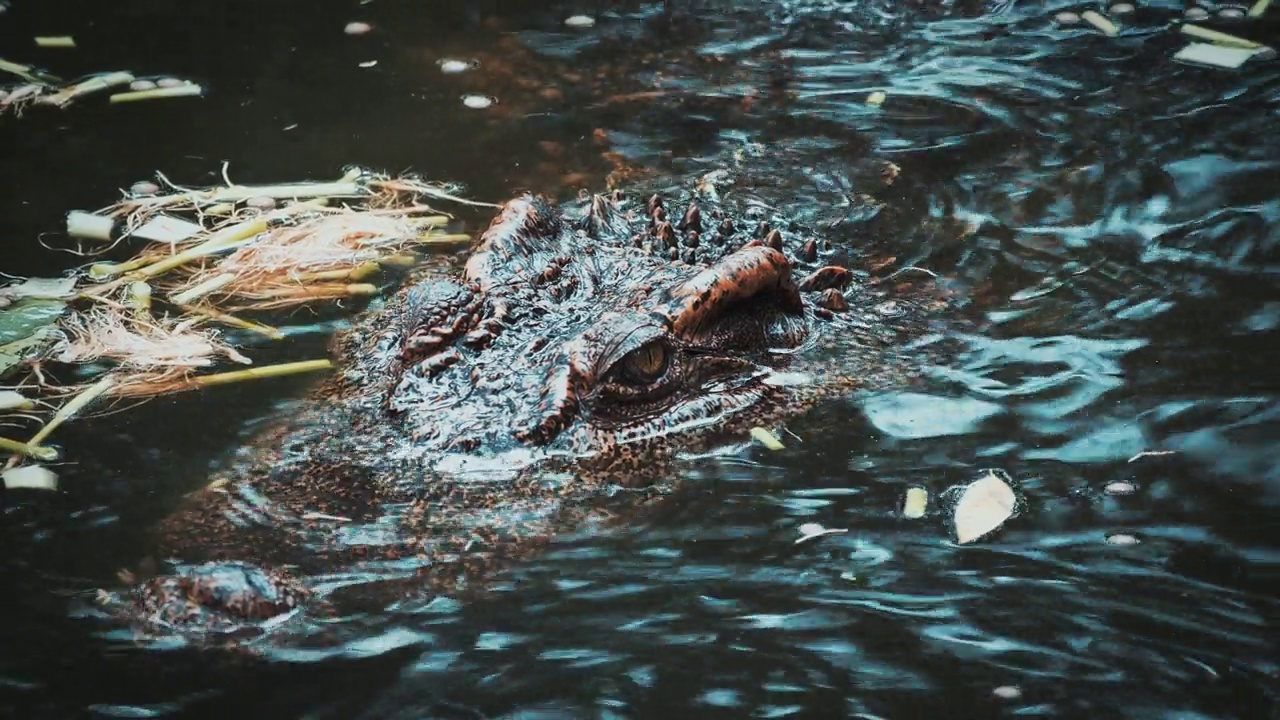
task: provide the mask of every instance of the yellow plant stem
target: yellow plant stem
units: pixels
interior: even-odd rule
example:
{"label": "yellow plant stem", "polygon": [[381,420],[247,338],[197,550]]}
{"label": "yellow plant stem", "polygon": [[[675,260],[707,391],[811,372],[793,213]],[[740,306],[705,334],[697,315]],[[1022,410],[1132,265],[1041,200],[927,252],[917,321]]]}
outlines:
{"label": "yellow plant stem", "polygon": [[166,98],[201,96],[204,88],[196,84],[185,84],[173,87],[156,88],[148,90],[133,91],[114,94],[110,96],[109,100],[111,104]]}
{"label": "yellow plant stem", "polygon": [[284,333],[279,329],[259,323],[242,319],[233,315],[208,307],[200,307],[189,305],[179,305],[178,307],[184,312],[208,318],[224,324],[264,335],[272,339],[281,340],[285,337]]}
{"label": "yellow plant stem", "polygon": [[1266,48],[1263,44],[1218,31],[1192,24],[1182,24],[1181,33],[1221,45],[1246,49],[1259,49]]}
{"label": "yellow plant stem", "polygon": [[45,84],[55,82],[60,82],[58,78],[41,72],[30,66],[24,65],[6,60],[0,58],[0,71],[7,72],[22,78],[30,83],[39,84]]}
{"label": "yellow plant stem", "polygon": [[0,449],[8,452],[21,454],[34,459],[47,462],[53,461],[58,458],[58,451],[54,448],[46,446],[41,446],[34,443],[25,443],[0,436]]}
{"label": "yellow plant stem", "polygon": [[61,406],[54,415],[28,442],[28,446],[38,446],[43,441],[58,427],[71,418],[112,388],[115,384],[115,379],[110,376],[105,376]]}
{"label": "yellow plant stem", "polygon": [[202,297],[218,290],[235,281],[238,277],[232,273],[222,273],[189,289],[169,297],[169,301],[176,305],[187,305]]}
{"label": "yellow plant stem", "polygon": [[42,102],[63,105],[80,96],[104,90],[121,85],[126,85],[134,81],[135,77],[131,73],[125,72],[114,72],[103,75],[97,76],[71,86],[49,96],[42,98]]}
{"label": "yellow plant stem", "polygon": [[276,298],[323,298],[355,296],[376,294],[378,289],[376,285],[364,283],[355,284],[324,284],[320,285],[271,288],[255,292],[256,296]]}
{"label": "yellow plant stem", "polygon": [[123,395],[154,395],[185,391],[252,380],[275,378],[330,369],[334,366],[329,359],[321,359],[279,364],[202,376],[194,376],[175,382],[164,382],[147,385],[126,385],[121,388]]}
{"label": "yellow plant stem", "polygon": [[340,181],[325,183],[301,183],[270,186],[247,186],[237,185],[213,188],[208,190],[196,190],[150,199],[140,199],[134,202],[144,207],[189,203],[198,205],[242,202],[251,198],[268,197],[279,200],[284,199],[343,197],[356,197],[368,194],[359,183],[348,181]]}
{"label": "yellow plant stem", "polygon": [[190,379],[193,384],[202,387],[221,385],[249,380],[274,378],[329,369],[333,367],[331,359],[320,359],[272,365],[204,376],[197,376]]}
{"label": "yellow plant stem", "polygon": [[268,227],[267,218],[260,216],[240,222],[217,231],[205,241],[196,246],[134,271],[141,277],[146,278],[162,274],[193,260],[231,248],[235,244],[252,238],[265,231]]}
{"label": "yellow plant stem", "polygon": [[472,235],[460,233],[458,234],[428,234],[420,235],[416,238],[417,242],[424,244],[441,244],[467,242],[472,241]]}
{"label": "yellow plant stem", "polygon": [[413,217],[408,219],[408,222],[415,227],[433,227],[447,224],[450,220],[448,216],[434,215],[433,216]]}
{"label": "yellow plant stem", "polygon": [[379,271],[381,267],[378,262],[369,261],[348,269],[299,273],[295,278],[301,282],[333,281],[346,280],[359,281]]}

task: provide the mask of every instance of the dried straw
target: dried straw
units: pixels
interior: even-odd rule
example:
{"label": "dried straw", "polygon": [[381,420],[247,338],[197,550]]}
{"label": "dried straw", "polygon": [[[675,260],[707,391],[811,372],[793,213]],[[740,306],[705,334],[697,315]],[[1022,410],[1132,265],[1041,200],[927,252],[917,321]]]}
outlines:
{"label": "dried straw", "polygon": [[109,360],[125,369],[168,374],[213,365],[219,355],[247,365],[249,360],[230,346],[222,342],[213,331],[196,329],[194,321],[173,322],[128,315],[111,305],[98,305],[88,310],[70,315],[60,323],[65,335],[51,350],[53,360],[65,363],[84,363]]}
{"label": "dried straw", "polygon": [[357,279],[381,258],[403,252],[418,242],[421,232],[420,225],[410,218],[343,210],[308,219],[297,224],[272,229],[218,261],[205,264],[167,291],[187,302],[202,296],[207,299],[238,297],[262,301],[230,309],[264,309],[285,307],[321,299],[333,299],[372,292],[367,285],[316,281]]}
{"label": "dried straw", "polygon": [[26,107],[35,102],[51,90],[49,85],[36,83],[21,84],[8,90],[7,94],[0,101],[0,112],[11,111],[17,116],[21,116]]}

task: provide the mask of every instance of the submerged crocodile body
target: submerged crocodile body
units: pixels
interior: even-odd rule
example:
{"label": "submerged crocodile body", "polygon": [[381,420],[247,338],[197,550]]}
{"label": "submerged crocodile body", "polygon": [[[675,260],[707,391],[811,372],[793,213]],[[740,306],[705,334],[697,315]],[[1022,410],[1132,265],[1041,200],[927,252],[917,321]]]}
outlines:
{"label": "submerged crocodile body", "polygon": [[529,195],[507,202],[458,277],[417,279],[336,339],[338,371],[281,423],[259,436],[208,488],[193,495],[159,527],[160,556],[170,562],[166,573],[142,580],[129,592],[129,612],[151,628],[219,634],[251,630],[333,600],[310,579],[358,569],[365,584],[443,591],[540,547],[559,532],[607,520],[622,501],[635,504],[644,492],[609,492],[618,488],[643,488],[669,476],[670,462],[797,415],[823,398],[901,383],[912,375],[905,341],[925,331],[932,296],[894,293],[858,270],[826,263],[838,254],[821,238],[784,222],[759,205],[731,212],[704,192],[666,200],[597,195],[557,208]]}

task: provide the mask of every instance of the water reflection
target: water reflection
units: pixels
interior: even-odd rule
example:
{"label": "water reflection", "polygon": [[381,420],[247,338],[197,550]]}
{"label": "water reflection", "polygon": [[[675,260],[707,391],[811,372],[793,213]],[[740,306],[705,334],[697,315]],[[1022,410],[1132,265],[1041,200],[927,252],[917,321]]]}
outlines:
{"label": "water reflection", "polygon": [[[835,403],[789,428],[798,438],[781,454],[754,450],[695,462],[685,487],[655,512],[615,532],[567,538],[469,600],[413,599],[340,618],[352,640],[334,648],[274,648],[275,658],[302,666],[116,650],[91,643],[92,622],[66,622],[64,599],[43,589],[96,587],[138,553],[140,531],[202,477],[212,455],[236,442],[233,432],[201,436],[190,424],[206,412],[232,421],[272,412],[254,399],[189,400],[120,420],[129,450],[60,501],[6,500],[6,532],[24,551],[7,557],[0,705],[24,713],[115,715],[181,709],[381,717],[637,717],[663,713],[750,716],[979,717],[1007,712],[1056,717],[1265,717],[1275,712],[1280,537],[1272,517],[1280,499],[1275,369],[1277,208],[1277,64],[1252,64],[1232,74],[1169,62],[1182,2],[1152,2],[1117,40],[1051,22],[1062,3],[897,2],[635,3],[600,15],[592,30],[567,29],[555,9],[472,15],[464,27],[419,9],[367,6],[384,44],[331,52],[330,29],[307,26],[230,73],[211,51],[201,73],[254,79],[203,122],[175,111],[164,149],[120,141],[120,168],[93,167],[73,194],[94,197],[192,153],[203,172],[230,155],[254,177],[325,175],[351,161],[395,169],[416,163],[492,199],[529,185],[567,196],[611,171],[602,149],[652,170],[649,183],[737,166],[754,181],[740,191],[828,231],[849,250],[935,273],[963,294],[946,355],[917,387]],[[1030,509],[988,543],[957,547],[941,514],[910,522],[897,515],[906,486],[920,485],[935,495],[996,463],[1021,481]],[[24,234],[57,218],[67,201],[35,157],[14,156],[15,175],[31,176],[44,211],[7,206]],[[881,207],[859,199],[869,156],[891,158],[903,171]],[[135,139],[154,131],[143,115],[107,121],[101,132]],[[795,527],[808,521],[852,530],[795,546]],[[489,115],[455,107],[463,91],[498,96]],[[445,78],[435,61],[448,57],[481,58],[474,70]],[[280,693],[247,695],[235,689],[247,671]],[[75,115],[66,132],[105,153]],[[1135,484],[1131,496],[1102,493],[1115,480]],[[378,57],[378,71],[357,73],[355,61]],[[1137,545],[1108,544],[1112,533],[1132,534]],[[992,689],[1010,684],[1021,697],[995,698]],[[333,587],[366,578],[331,577]],[[1253,32],[1275,35],[1272,19]]]}

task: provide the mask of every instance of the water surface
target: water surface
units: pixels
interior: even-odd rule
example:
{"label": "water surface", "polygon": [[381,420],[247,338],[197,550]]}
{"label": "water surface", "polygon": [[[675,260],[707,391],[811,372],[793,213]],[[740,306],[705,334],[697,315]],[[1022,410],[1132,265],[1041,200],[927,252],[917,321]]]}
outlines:
{"label": "water surface", "polygon": [[[617,168],[643,168],[657,185],[734,165],[759,178],[757,195],[855,248],[935,273],[960,301],[948,356],[911,389],[831,402],[790,425],[790,447],[689,464],[673,502],[617,532],[569,537],[502,576],[488,598],[397,606],[356,619],[362,637],[333,652],[258,660],[130,647],[72,608],[145,551],[145,529],[284,402],[305,391],[306,379],[166,400],[58,432],[77,465],[56,497],[9,494],[4,500],[0,651],[0,708],[15,717],[139,716],[192,713],[284,717],[930,717],[1277,718],[1280,556],[1277,372],[1280,254],[1280,63],[1219,72],[1171,63],[1182,2],[1148,2],[1119,39],[1053,24],[1059,2],[761,2],[592,5],[278,2],[76,4],[16,1],[0,21],[2,55],[46,64],[66,75],[109,69],[176,74],[209,84],[207,99],[108,108],[92,102],[3,121],[0,165],[9,181],[0,214],[8,273],[50,274],[74,263],[35,244],[71,208],[96,208],[157,168],[183,183],[213,182],[224,161],[240,183],[333,178],[351,164],[463,182],[470,196],[497,201],[527,188],[569,198],[583,185],[599,191]],[[1026,498],[1026,512],[989,541],[958,547],[941,515],[908,522],[897,512],[908,486],[936,495],[993,467],[1009,472]],[[889,158],[903,169],[883,213],[857,200],[868,157]],[[260,362],[320,353],[323,331],[254,352]],[[29,48],[30,35],[75,34],[80,49],[65,56]],[[814,522],[850,531],[795,545],[799,524]],[[1232,31],[1280,43],[1280,20],[1271,18]],[[441,58],[479,59],[471,73],[442,75]],[[597,16],[595,28],[569,31],[560,21],[579,10]],[[465,92],[497,96],[489,111],[463,107]],[[341,28],[355,18],[375,24],[369,36],[345,37]],[[1103,491],[1115,481],[1135,486],[1128,496]],[[1119,532],[1138,544],[1108,543]]]}

